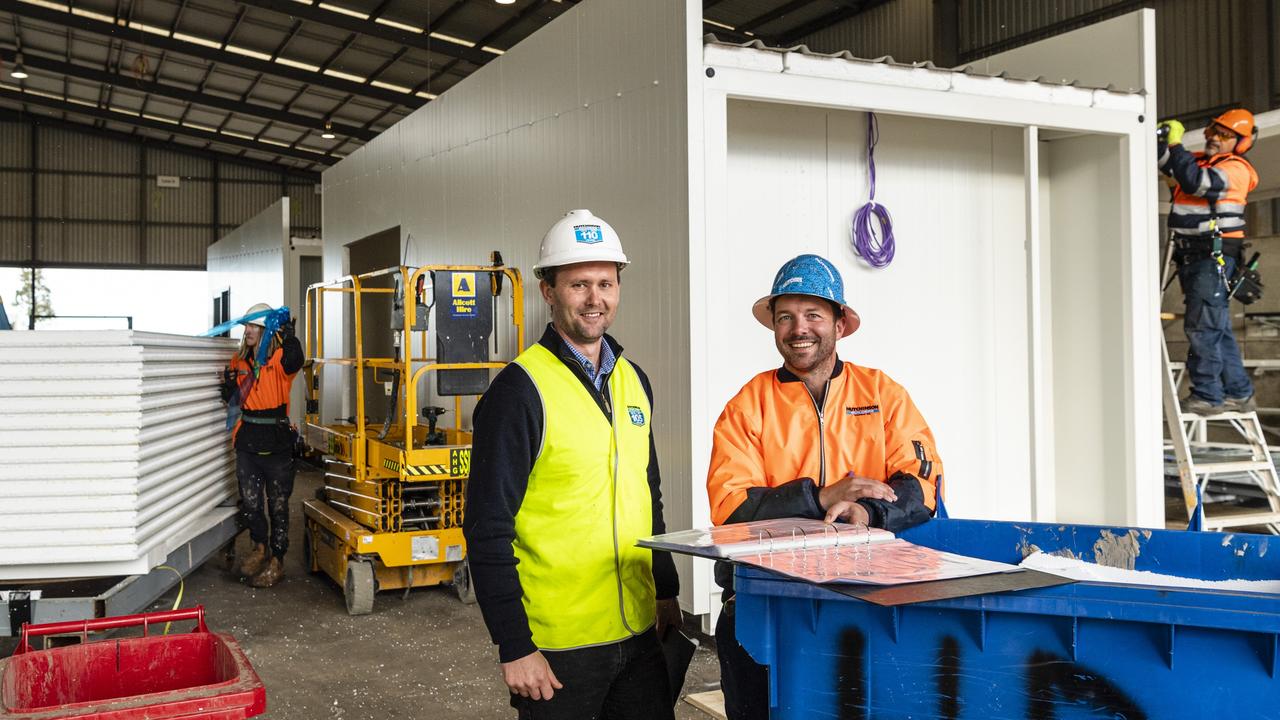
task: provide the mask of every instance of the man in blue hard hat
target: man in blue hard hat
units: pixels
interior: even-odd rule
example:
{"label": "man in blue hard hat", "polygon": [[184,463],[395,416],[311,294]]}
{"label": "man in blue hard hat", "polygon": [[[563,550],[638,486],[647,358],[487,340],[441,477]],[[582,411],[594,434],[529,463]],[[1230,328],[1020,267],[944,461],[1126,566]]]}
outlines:
{"label": "man in blue hard hat", "polygon": [[[717,524],[792,517],[860,523],[895,532],[926,522],[940,505],[943,468],[932,432],[905,389],[882,372],[838,359],[835,342],[854,333],[861,323],[858,314],[845,303],[841,274],[831,262],[817,255],[801,255],[785,263],[776,275],[771,292],[753,304],[753,316],[772,331],[784,365],[756,375],[729,401],[716,424],[707,483],[712,519]],[[716,579],[723,589],[723,609],[716,631],[726,712],[730,720],[768,718],[768,670],[754,661],[737,640],[732,570],[727,563],[717,563]]]}

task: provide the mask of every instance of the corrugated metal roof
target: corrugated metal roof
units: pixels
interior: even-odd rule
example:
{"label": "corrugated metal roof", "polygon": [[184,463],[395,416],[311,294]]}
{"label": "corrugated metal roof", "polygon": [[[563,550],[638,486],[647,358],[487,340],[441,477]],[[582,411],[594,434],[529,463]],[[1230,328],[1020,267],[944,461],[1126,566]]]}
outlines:
{"label": "corrugated metal roof", "polygon": [[[101,113],[120,114],[119,123],[140,136],[312,170],[330,165],[558,16],[580,0],[515,0],[514,6],[466,0],[149,0],[123,4],[112,0],[12,0],[0,8],[0,63],[9,68],[21,60],[30,77],[12,80],[6,70],[0,78],[0,107],[95,126],[117,120]],[[335,139],[321,138],[327,120],[333,122]],[[140,111],[146,116],[133,121],[127,113]],[[297,153],[299,147],[319,151]],[[98,112],[77,111],[78,105]]]}
{"label": "corrugated metal roof", "polygon": [[934,72],[989,78],[1057,87],[1069,87],[1087,91],[1095,91],[1118,95],[1145,95],[1144,90],[1118,89],[1113,86],[1097,87],[1080,84],[1072,80],[1055,80],[1043,76],[1025,77],[1014,75],[1007,72],[993,73],[982,72],[970,64],[953,68],[939,67],[928,61],[908,63],[897,62],[890,55],[872,59],[856,57],[849,51],[822,53],[811,51],[805,44],[788,47],[772,47],[759,40],[738,43],[723,41],[713,34],[706,34],[704,38],[704,47],[766,52],[785,56],[790,54],[808,58],[839,60],[871,66],[883,66],[910,69],[922,69]]}

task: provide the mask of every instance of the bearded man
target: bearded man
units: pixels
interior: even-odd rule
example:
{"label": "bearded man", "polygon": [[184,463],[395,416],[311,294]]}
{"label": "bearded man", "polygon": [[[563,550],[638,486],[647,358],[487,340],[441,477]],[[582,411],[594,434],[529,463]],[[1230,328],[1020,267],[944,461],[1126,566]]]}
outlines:
{"label": "bearded man", "polygon": [[[926,522],[935,513],[944,471],[930,429],[904,388],[880,371],[839,360],[835,342],[850,335],[861,325],[859,315],[845,303],[842,275],[829,260],[812,254],[795,257],[779,269],[770,294],[753,304],[753,315],[772,332],[784,366],[755,375],[729,402],[716,422],[707,485],[713,523],[721,524],[790,517],[847,521],[896,532]],[[729,720],[768,718],[768,668],[756,663],[737,641],[731,565],[718,563],[715,572],[724,603],[716,632],[726,712]]]}

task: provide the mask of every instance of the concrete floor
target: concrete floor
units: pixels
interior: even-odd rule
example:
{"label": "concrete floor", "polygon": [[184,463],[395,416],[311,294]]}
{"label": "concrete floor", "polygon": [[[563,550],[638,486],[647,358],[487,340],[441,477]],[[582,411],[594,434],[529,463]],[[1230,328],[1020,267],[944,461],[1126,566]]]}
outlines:
{"label": "concrete floor", "polygon": [[[353,617],[346,614],[341,589],[324,575],[308,575],[301,562],[302,499],[313,497],[321,475],[311,470],[299,472],[293,497],[290,552],[286,559],[286,578],[274,589],[258,590],[248,587],[227,571],[220,556],[212,559],[185,580],[184,608],[203,603],[210,628],[235,636],[267,687],[268,717],[274,720],[343,720],[432,718],[436,720],[476,720],[514,717],[493,647],[477,606],[460,604],[451,588],[418,589],[405,598],[398,592],[379,593],[372,615]],[[686,680],[684,693],[695,693],[718,687],[719,671],[711,641],[703,636]],[[677,706],[676,718],[705,720],[710,717],[682,700]],[[169,592],[153,609],[171,608],[176,591]],[[11,652],[14,642],[0,643],[0,652]],[[240,549],[247,547],[247,535],[241,534]]]}

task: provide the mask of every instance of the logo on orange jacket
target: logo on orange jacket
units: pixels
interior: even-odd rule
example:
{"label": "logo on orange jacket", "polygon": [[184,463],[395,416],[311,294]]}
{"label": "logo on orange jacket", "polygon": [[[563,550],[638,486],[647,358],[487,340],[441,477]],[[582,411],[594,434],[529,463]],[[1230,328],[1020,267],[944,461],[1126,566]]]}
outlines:
{"label": "logo on orange jacket", "polygon": [[875,414],[880,412],[880,407],[877,405],[872,405],[868,406],[861,406],[857,407],[851,406],[846,406],[845,410],[846,414],[854,416]]}

